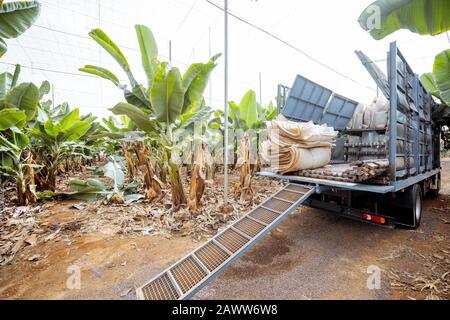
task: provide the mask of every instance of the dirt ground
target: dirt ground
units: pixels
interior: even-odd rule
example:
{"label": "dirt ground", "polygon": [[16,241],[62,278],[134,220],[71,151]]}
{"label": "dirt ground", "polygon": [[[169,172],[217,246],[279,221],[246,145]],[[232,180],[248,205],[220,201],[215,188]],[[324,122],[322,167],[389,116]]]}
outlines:
{"label": "dirt ground", "polygon": [[[442,191],[439,199],[426,199],[421,228],[416,231],[401,229],[390,230],[342,218],[320,210],[301,207],[273,232],[260,241],[257,245],[198,294],[195,299],[450,299],[450,159],[443,161],[443,174]],[[51,204],[51,216],[46,215],[40,220],[41,224],[65,226],[63,236],[53,239],[49,237],[37,244],[24,247],[10,263],[0,267],[0,299],[135,299],[134,288],[141,285],[201,244],[205,240],[190,236],[159,234],[144,235],[135,233],[123,234],[114,229],[92,228],[82,234],[75,231],[81,226],[69,222],[85,220],[83,210],[77,210],[72,207],[77,201],[68,201]],[[367,286],[368,266],[377,266],[381,272],[381,288],[369,290]],[[267,179],[257,178],[256,189],[262,189],[266,192],[280,188],[278,184]],[[74,270],[81,270],[80,289],[69,289]]]}
{"label": "dirt ground", "polygon": [[[426,199],[420,228],[416,230],[396,229],[392,230],[370,225],[339,217],[317,209],[301,207],[278,228],[261,241],[256,246],[197,295],[196,299],[444,299],[450,299],[450,159],[445,159],[442,163],[443,167],[442,188],[440,195],[437,199]],[[381,272],[380,289],[368,289],[367,282],[371,265],[377,267]]]}

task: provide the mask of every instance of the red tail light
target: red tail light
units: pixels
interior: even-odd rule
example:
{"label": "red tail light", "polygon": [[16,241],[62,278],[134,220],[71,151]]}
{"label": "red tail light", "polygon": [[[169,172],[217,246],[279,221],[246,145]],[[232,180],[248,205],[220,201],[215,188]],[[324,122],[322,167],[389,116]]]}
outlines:
{"label": "red tail light", "polygon": [[366,214],[362,214],[362,218],[365,220],[381,224],[385,224],[386,223],[386,219],[382,217],[374,215]]}

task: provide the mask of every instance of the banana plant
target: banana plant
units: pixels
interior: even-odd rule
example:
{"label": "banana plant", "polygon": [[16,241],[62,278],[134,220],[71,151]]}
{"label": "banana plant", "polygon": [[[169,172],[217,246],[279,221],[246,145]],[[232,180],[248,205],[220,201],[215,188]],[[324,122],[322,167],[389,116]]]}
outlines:
{"label": "banana plant", "polygon": [[99,28],[92,30],[88,35],[96,42],[117,62],[128,78],[129,86],[120,82],[119,77],[109,70],[100,66],[90,65],[86,65],[78,70],[109,80],[114,85],[123,91],[126,101],[131,104],[139,107],[151,110],[152,108],[149,99],[149,94],[148,90],[151,86],[154,74],[159,64],[158,57],[158,49],[153,35],[150,29],[142,25],[136,25],[135,29],[140,48],[143,67],[147,77],[147,88],[139,84],[132,72],[130,65],[125,56],[118,46],[114,42],[104,31]]}
{"label": "banana plant", "polygon": [[33,160],[32,154],[29,148],[30,141],[28,137],[23,131],[27,117],[24,111],[19,110],[16,108],[8,108],[0,110],[0,175],[13,180],[16,185],[17,200],[19,205],[25,205],[36,202],[36,186],[34,180],[34,169],[38,167]]}
{"label": "banana plant", "polygon": [[68,192],[58,192],[46,191],[39,194],[39,198],[48,199],[56,197],[88,201],[97,200],[95,199],[103,198],[112,203],[119,204],[123,204],[128,205],[145,197],[143,195],[136,193],[139,184],[133,180],[130,184],[125,184],[125,169],[124,158],[117,156],[110,156],[107,163],[101,168],[101,175],[110,179],[111,183],[111,187],[107,187],[102,181],[93,178],[85,180],[77,179],[71,179],[69,182],[69,186],[72,191]]}
{"label": "banana plant", "polygon": [[4,39],[11,39],[16,38],[22,34],[34,24],[40,13],[40,4],[36,1],[25,1],[5,2],[0,0],[0,58],[7,52],[7,45]]}
{"label": "banana plant", "polygon": [[[40,99],[39,88],[32,83],[23,83],[14,86],[14,76],[11,83],[11,86],[5,86],[6,90],[0,90],[0,96],[4,96],[0,101],[0,110],[5,109],[9,109],[14,108],[23,111],[26,115],[26,120],[29,121],[33,120],[35,118]],[[4,77],[8,78],[8,74]]]}
{"label": "banana plant", "polygon": [[133,74],[126,58],[117,45],[100,29],[93,30],[88,34],[116,60],[128,78],[129,86],[122,84],[117,76],[105,68],[91,65],[87,65],[79,70],[96,75],[112,82],[115,86],[124,91],[125,102],[119,103],[110,110],[115,114],[128,116],[138,129],[146,132],[151,139],[159,141],[159,145],[163,148],[163,157],[162,162],[167,164],[172,191],[172,200],[174,209],[178,209],[181,205],[186,203],[186,199],[182,185],[178,166],[172,161],[173,135],[174,122],[182,115],[195,109],[202,105],[204,91],[207,86],[210,74],[216,66],[216,61],[219,55],[214,56],[207,64],[195,63],[190,66],[183,77],[178,69],[158,60],[158,49],[154,36],[150,29],[142,25],[136,25],[135,27],[141,54],[142,64],[147,78],[146,85],[139,84]]}
{"label": "banana plant", "polygon": [[45,169],[40,172],[40,185],[43,190],[56,191],[56,177],[58,168],[63,161],[70,155],[72,149],[70,143],[79,141],[86,133],[90,129],[91,125],[87,120],[80,120],[79,109],[75,109],[58,121],[54,121],[53,119],[49,119],[42,123],[38,123],[28,131],[34,140],[35,144],[35,148]]}

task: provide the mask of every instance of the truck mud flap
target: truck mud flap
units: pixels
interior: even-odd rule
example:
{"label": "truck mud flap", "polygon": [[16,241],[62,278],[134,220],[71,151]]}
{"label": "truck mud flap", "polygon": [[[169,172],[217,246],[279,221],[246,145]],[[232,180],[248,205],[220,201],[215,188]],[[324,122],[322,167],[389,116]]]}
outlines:
{"label": "truck mud flap", "polygon": [[179,300],[190,299],[199,291],[253,246],[262,238],[279,224],[293,211],[308,199],[315,191],[315,187],[297,184],[289,184],[253,210],[200,247],[176,263],[136,290],[137,298],[141,300]]}

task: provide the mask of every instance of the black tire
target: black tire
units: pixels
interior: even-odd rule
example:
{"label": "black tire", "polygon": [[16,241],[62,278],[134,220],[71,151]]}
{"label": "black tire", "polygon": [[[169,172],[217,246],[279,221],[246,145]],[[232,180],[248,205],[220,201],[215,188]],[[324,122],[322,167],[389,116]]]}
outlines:
{"label": "black tire", "polygon": [[423,195],[421,186],[417,184],[413,186],[408,190],[409,194],[409,197],[411,201],[412,207],[411,211],[413,224],[413,228],[416,229],[420,227],[421,220],[423,208]]}

